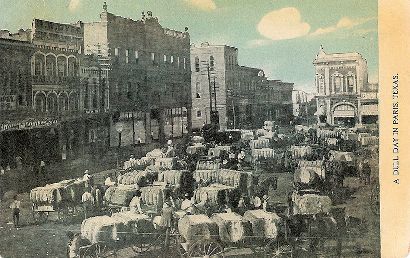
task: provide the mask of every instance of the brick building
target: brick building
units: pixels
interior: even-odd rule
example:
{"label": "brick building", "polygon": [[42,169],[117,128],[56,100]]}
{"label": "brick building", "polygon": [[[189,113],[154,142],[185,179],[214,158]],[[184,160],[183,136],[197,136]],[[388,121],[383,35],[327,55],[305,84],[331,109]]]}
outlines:
{"label": "brick building", "polygon": [[100,16],[100,21],[84,24],[84,46],[85,54],[93,54],[106,58],[108,66],[107,84],[109,88],[109,101],[110,109],[114,113],[111,126],[110,135],[111,146],[135,144],[138,138],[143,142],[150,142],[152,133],[154,139],[158,139],[162,141],[171,136],[179,136],[186,132],[189,128],[187,117],[190,113],[190,67],[189,60],[190,38],[186,28],[184,32],[163,28],[151,12],[143,13],[141,20],[134,20],[109,13],[105,4],[104,9]]}
{"label": "brick building", "polygon": [[32,89],[30,60],[34,50],[33,46],[28,42],[13,39],[10,33],[3,31],[2,38],[0,38],[0,165],[5,169],[8,165],[14,167],[16,162],[15,158],[19,156],[32,162],[31,154],[34,148],[31,144],[27,144],[30,140],[30,131],[23,129],[33,127],[41,127],[33,124],[34,120],[29,121],[25,119],[30,112],[32,103],[31,93]]}
{"label": "brick building", "polygon": [[220,129],[237,128],[251,128],[262,127],[264,120],[270,120],[285,121],[292,118],[292,104],[291,93],[293,89],[293,83],[285,83],[278,80],[268,80],[261,69],[242,66],[238,65],[238,49],[234,47],[223,45],[211,45],[208,43],[204,43],[199,46],[191,45],[191,68],[192,72],[191,79],[192,84],[191,88],[192,108],[193,112],[192,119],[192,128],[200,128],[205,124],[210,123],[210,110],[218,110]]}
{"label": "brick building", "polygon": [[358,53],[337,53],[329,54],[325,53],[322,46],[313,63],[316,70],[315,80],[317,91],[317,110],[316,114],[319,122],[335,125],[353,126],[357,124],[370,123],[376,123],[378,119],[378,85],[368,83],[367,61]]}

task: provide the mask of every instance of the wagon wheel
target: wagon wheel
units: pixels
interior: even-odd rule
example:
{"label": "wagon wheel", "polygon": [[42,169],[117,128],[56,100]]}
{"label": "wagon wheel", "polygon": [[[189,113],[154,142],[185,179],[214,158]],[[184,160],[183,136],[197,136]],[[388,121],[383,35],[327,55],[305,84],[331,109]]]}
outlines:
{"label": "wagon wheel", "polygon": [[59,221],[64,223],[67,222],[67,221],[69,217],[69,212],[68,207],[63,207],[59,209],[57,214],[58,218]]}
{"label": "wagon wheel", "polygon": [[264,249],[266,258],[275,257],[279,258],[280,257],[293,257],[293,251],[292,246],[288,243],[287,242],[281,243],[280,241],[276,240],[270,240],[266,245]]}
{"label": "wagon wheel", "polygon": [[133,251],[137,256],[158,249],[163,244],[164,240],[164,236],[160,234],[154,234],[156,235],[143,236],[142,235],[140,239],[138,239],[137,243],[131,246],[131,247]]}
{"label": "wagon wheel", "polygon": [[371,193],[371,201],[370,199],[371,204],[371,208],[372,212],[376,215],[379,215],[380,213],[380,193],[379,184],[377,183],[375,183],[372,188]]}
{"label": "wagon wheel", "polygon": [[48,220],[49,212],[39,211],[34,211],[33,209],[33,218],[36,223],[40,224],[44,223]]}
{"label": "wagon wheel", "polygon": [[217,242],[210,240],[202,240],[193,244],[189,249],[188,253],[188,257],[192,258],[197,257],[211,258],[224,257],[223,252],[223,247]]}
{"label": "wagon wheel", "polygon": [[106,245],[102,244],[96,244],[92,245],[86,249],[81,257],[84,258],[116,258],[117,256],[115,249],[114,250],[110,250]]}

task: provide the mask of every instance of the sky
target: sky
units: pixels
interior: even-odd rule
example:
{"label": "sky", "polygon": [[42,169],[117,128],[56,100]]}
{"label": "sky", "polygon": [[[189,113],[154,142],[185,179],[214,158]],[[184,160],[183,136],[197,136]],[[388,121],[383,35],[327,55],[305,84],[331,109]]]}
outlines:
{"label": "sky", "polygon": [[[141,11],[152,11],[154,16],[158,17],[162,26],[181,31],[188,26],[192,44],[199,44],[204,41],[213,44],[225,44],[239,48],[239,64],[263,69],[268,78],[295,83],[295,88],[311,92],[315,92],[314,81],[315,72],[312,63],[322,44],[326,53],[359,52],[368,61],[369,81],[378,82],[378,45],[377,22],[377,0],[217,0],[107,0],[108,12],[134,19],[141,19]],[[32,19],[37,18],[66,23],[73,23],[80,20],[84,22],[98,21],[104,0],[0,0],[0,29],[7,29],[14,33],[21,28],[30,28]]]}

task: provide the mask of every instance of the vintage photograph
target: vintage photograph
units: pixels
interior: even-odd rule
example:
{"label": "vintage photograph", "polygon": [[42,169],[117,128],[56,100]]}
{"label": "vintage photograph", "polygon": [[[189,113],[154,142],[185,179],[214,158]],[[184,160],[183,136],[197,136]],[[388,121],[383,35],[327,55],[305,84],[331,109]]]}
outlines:
{"label": "vintage photograph", "polygon": [[0,258],[51,257],[55,258],[131,257],[380,257],[379,148],[379,106],[378,1],[330,0],[305,1],[287,0],[155,0],[42,0],[0,0]]}

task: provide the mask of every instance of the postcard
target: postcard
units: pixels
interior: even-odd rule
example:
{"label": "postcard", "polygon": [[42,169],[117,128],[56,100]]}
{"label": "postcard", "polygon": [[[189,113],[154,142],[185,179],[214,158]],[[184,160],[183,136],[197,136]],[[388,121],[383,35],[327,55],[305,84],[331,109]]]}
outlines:
{"label": "postcard", "polygon": [[1,2],[0,29],[0,258],[41,257],[396,257],[409,257],[410,246],[408,174],[408,101],[409,68],[410,2],[402,0],[327,1],[262,0],[258,1],[192,0],[153,1],[17,0]]}

